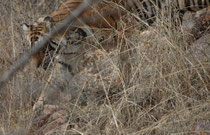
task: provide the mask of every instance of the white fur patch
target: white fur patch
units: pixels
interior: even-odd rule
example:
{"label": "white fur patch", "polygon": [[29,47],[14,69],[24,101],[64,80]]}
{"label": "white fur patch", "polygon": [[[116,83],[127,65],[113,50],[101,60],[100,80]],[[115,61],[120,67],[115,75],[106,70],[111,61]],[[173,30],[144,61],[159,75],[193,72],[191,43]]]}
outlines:
{"label": "white fur patch", "polygon": [[67,45],[67,41],[65,37],[62,37],[61,41],[61,45],[64,47],[68,46]]}
{"label": "white fur patch", "polygon": [[36,21],[39,23],[43,22],[45,17],[41,17]]}
{"label": "white fur patch", "polygon": [[26,24],[22,24],[22,30],[23,28],[24,32],[27,32],[29,28],[28,27]]}

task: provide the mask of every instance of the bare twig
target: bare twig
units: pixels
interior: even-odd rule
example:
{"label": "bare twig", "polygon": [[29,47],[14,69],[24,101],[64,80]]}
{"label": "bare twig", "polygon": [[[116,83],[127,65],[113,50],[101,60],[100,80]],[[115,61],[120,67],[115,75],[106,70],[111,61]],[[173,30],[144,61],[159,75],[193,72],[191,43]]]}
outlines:
{"label": "bare twig", "polygon": [[69,15],[66,19],[61,22],[63,23],[58,24],[58,26],[51,32],[50,32],[48,36],[44,36],[43,40],[39,42],[29,50],[26,54],[21,57],[20,58],[11,68],[8,72],[5,72],[2,76],[0,80],[0,89],[7,83],[10,78],[14,76],[17,72],[18,71],[25,66],[25,65],[29,60],[31,57],[42,49],[43,49],[46,44],[50,38],[54,36],[57,33],[66,27],[71,22],[77,17],[93,5],[98,3],[103,0],[85,0],[77,9],[73,11],[71,15]]}

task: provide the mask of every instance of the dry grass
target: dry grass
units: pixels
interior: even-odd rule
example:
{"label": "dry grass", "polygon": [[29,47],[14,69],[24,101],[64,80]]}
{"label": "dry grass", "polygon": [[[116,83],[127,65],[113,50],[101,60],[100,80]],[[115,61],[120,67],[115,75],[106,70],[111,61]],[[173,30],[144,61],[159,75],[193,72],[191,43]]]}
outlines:
{"label": "dry grass", "polygon": [[[149,28],[143,32],[136,30],[132,36],[126,39],[126,43],[130,46],[128,51],[129,55],[127,62],[130,63],[129,70],[130,76],[125,83],[114,86],[110,86],[119,73],[119,50],[120,42],[108,51],[98,48],[85,53],[86,67],[77,77],[85,77],[84,85],[78,87],[73,89],[78,89],[77,96],[73,101],[60,104],[60,107],[68,109],[70,113],[69,120],[69,125],[76,125],[75,128],[67,130],[65,134],[132,134],[136,135],[141,134],[153,134],[157,135],[168,134],[193,134],[193,130],[196,124],[205,121],[210,121],[210,59],[209,52],[199,58],[195,56],[195,51],[191,50],[194,38],[180,32],[174,33],[160,22],[157,25]],[[41,69],[36,69],[29,64],[13,78],[9,82],[0,94],[0,133],[25,134],[30,127],[33,115],[32,109],[32,105],[46,83],[51,71],[46,72]],[[6,62],[0,65],[0,75],[9,68],[20,55],[30,48],[27,43],[23,35],[20,24],[26,22],[32,22],[44,14],[49,14],[59,6],[62,2],[58,0],[51,2],[40,0],[25,1],[23,0],[0,0],[0,11],[1,19],[0,26],[1,30],[0,35],[0,58]],[[206,36],[210,35],[206,32]],[[68,89],[74,88],[70,87]]]}

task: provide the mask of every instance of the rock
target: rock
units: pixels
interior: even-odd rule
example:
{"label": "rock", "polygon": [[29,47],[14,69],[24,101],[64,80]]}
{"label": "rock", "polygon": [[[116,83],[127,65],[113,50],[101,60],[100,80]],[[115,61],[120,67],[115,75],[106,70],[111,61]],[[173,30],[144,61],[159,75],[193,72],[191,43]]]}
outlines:
{"label": "rock", "polygon": [[210,135],[210,122],[201,122],[197,124],[194,131],[195,133],[195,135]]}
{"label": "rock", "polygon": [[69,121],[68,123],[69,113],[66,109],[59,108],[54,105],[46,105],[45,104],[43,113],[42,115],[37,117],[33,122],[28,134],[33,135],[46,135],[44,134],[50,135],[61,134],[66,131]]}

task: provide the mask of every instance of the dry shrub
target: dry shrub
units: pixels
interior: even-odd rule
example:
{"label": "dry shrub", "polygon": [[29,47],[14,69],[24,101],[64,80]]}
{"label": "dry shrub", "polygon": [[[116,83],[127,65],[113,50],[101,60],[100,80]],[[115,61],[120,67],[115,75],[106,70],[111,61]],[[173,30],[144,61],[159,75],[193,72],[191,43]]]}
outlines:
{"label": "dry shrub", "polygon": [[[69,110],[70,114],[69,119],[69,126],[65,134],[164,134],[193,134],[195,125],[203,121],[209,121],[210,115],[209,101],[210,97],[209,91],[210,89],[210,64],[209,51],[205,52],[209,47],[209,39],[205,38],[205,45],[207,49],[202,46],[200,48],[203,55],[198,57],[194,55],[196,50],[193,49],[193,42],[201,36],[209,36],[209,28],[198,37],[189,36],[190,39],[178,29],[170,29],[172,24],[165,26],[164,15],[155,25],[143,31],[138,30],[140,26],[137,27],[132,36],[125,38],[126,43],[129,47],[129,56],[125,62],[130,64],[129,68],[130,78],[128,78],[126,83],[122,82],[117,85],[111,85],[120,73],[119,63],[120,47],[120,42],[113,44],[111,50],[106,50],[102,47],[85,52],[83,56],[83,67],[74,79],[84,85],[72,87],[65,86],[69,91],[78,90],[74,100],[57,105],[63,107]],[[21,134],[25,133],[24,129],[29,129],[32,122],[33,113],[31,109],[37,95],[43,90],[52,69],[46,72],[41,69],[36,69],[28,64],[25,68],[16,75],[6,86],[0,94],[0,122],[2,133],[9,131]],[[0,58],[5,61],[0,68],[2,72],[6,71],[13,64],[16,59],[26,51],[29,47],[20,28],[20,24],[24,22],[32,22],[44,14],[49,14],[59,6],[62,2],[57,0],[52,2],[42,0],[34,1],[10,0],[7,1],[1,0],[1,20]],[[70,125],[77,125],[76,128],[70,128]]]}

